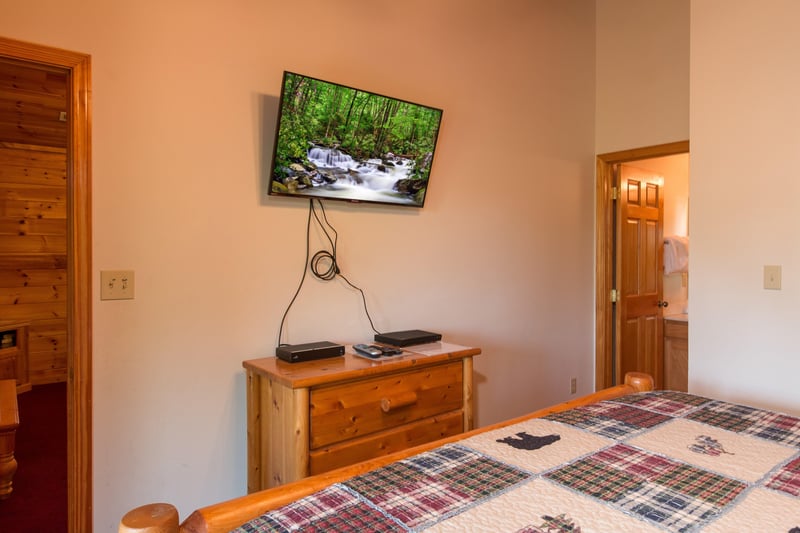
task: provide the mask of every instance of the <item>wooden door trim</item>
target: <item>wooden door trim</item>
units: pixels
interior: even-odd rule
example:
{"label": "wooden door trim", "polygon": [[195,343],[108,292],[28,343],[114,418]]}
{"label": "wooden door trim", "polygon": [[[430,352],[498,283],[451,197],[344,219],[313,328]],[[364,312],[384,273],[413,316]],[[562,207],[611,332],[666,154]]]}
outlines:
{"label": "wooden door trim", "polygon": [[70,533],[92,532],[93,498],[92,483],[92,352],[91,198],[91,63],[89,55],[0,37],[0,56],[63,69],[68,72],[68,114],[70,122],[67,150],[68,210],[68,246],[67,395],[67,463],[68,529]]}
{"label": "wooden door trim", "polygon": [[595,386],[597,390],[611,386],[613,377],[612,356],[612,305],[610,296],[617,274],[613,269],[614,261],[612,246],[615,238],[614,231],[614,219],[617,214],[612,207],[612,189],[616,186],[613,166],[617,164],[652,158],[688,153],[690,145],[688,140],[597,155],[596,162],[596,269],[597,273],[595,303],[596,328],[595,337]]}

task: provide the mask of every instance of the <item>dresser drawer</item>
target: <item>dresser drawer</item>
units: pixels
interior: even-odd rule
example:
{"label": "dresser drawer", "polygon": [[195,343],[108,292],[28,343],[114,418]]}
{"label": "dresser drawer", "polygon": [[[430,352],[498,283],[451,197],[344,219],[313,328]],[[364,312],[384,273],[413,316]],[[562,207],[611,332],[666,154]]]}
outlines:
{"label": "dresser drawer", "polygon": [[382,456],[439,439],[463,433],[463,414],[461,410],[425,419],[401,426],[398,428],[375,433],[366,437],[316,449],[310,452],[310,474],[313,475],[373,458]]}
{"label": "dresser drawer", "polygon": [[310,397],[310,450],[393,428],[440,414],[463,409],[463,361],[426,367],[363,380],[312,389]]}
{"label": "dresser drawer", "polygon": [[0,351],[0,379],[16,379],[16,369],[17,367],[16,358],[12,350],[5,350],[10,352],[10,355],[4,354]]}

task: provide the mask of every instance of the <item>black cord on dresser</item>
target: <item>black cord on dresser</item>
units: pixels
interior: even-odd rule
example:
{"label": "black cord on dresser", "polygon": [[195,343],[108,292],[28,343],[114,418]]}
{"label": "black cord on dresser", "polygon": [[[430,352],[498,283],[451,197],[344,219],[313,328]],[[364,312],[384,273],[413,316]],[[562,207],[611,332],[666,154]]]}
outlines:
{"label": "black cord on dresser", "polygon": [[[320,280],[329,281],[339,277],[352,288],[356,290],[361,294],[364,310],[374,333],[380,333],[375,327],[367,306],[365,295],[363,290],[349,281],[341,272],[337,262],[337,253],[338,233],[328,220],[322,200],[316,199],[322,218],[317,212],[314,199],[310,199],[306,231],[306,245],[304,266],[300,282],[292,298],[283,315],[279,329],[278,346],[284,345],[281,341],[284,324],[287,316],[302,288],[305,280],[307,269],[310,269],[313,275]],[[323,249],[316,252],[309,261],[310,251],[310,235],[312,215],[327,239],[331,250]]]}
{"label": "black cord on dresser", "polygon": [[306,250],[303,270],[300,282],[284,313],[280,324],[278,340],[278,346],[284,345],[281,341],[284,324],[289,311],[294,303],[304,283],[307,269],[306,268],[309,262],[310,238],[310,232],[311,216],[313,209],[313,198],[310,203],[307,221],[306,236],[306,245],[305,250]]}

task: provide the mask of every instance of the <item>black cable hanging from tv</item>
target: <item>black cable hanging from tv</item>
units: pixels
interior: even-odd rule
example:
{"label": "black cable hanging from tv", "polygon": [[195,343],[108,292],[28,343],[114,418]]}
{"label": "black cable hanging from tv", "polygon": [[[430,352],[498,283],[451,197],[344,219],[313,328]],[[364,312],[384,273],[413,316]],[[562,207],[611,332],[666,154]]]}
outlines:
{"label": "black cable hanging from tv", "polygon": [[[302,276],[297,288],[284,313],[280,325],[278,339],[278,346],[286,345],[281,342],[284,324],[289,311],[296,300],[304,284],[307,270],[310,270],[315,277],[323,281],[331,281],[338,276],[348,285],[359,292],[361,296],[365,314],[374,333],[381,334],[375,327],[368,309],[364,291],[359,287],[350,282],[341,272],[336,259],[336,250],[338,242],[338,233],[328,220],[322,200],[316,199],[322,214],[321,220],[314,206],[314,199],[309,199],[309,209],[306,227],[306,237],[305,258]],[[312,215],[330,244],[330,250],[324,248],[318,251],[310,257],[310,232]],[[332,239],[330,232],[334,235]]]}

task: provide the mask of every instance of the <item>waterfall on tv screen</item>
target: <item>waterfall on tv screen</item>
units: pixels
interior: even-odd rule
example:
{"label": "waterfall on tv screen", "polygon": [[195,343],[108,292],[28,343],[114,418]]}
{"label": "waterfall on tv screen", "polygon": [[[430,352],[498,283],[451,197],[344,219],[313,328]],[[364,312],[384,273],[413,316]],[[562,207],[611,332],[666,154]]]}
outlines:
{"label": "waterfall on tv screen", "polygon": [[[390,153],[381,158],[358,160],[338,149],[315,146],[308,150],[308,161],[316,166],[320,176],[315,185],[324,188],[327,196],[333,194],[345,198],[382,201],[387,196],[391,196],[393,201],[397,201],[403,195],[397,191],[395,185],[399,180],[409,178],[414,165],[412,160],[396,156]],[[314,194],[314,190],[308,190],[304,193]]]}

